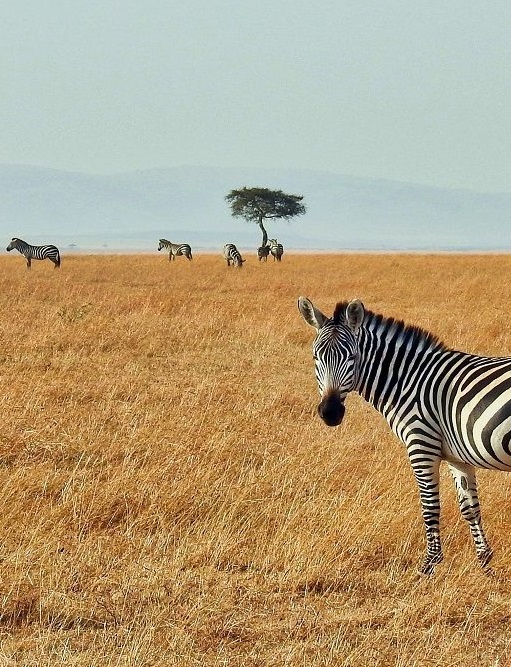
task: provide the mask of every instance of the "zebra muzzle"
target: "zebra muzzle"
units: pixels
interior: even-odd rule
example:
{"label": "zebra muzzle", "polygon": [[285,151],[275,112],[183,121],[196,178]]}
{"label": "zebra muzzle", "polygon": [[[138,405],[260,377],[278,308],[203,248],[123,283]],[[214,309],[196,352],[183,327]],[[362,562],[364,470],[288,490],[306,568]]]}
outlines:
{"label": "zebra muzzle", "polygon": [[325,423],[327,425],[332,427],[337,426],[341,423],[345,412],[345,407],[340,395],[337,391],[331,391],[326,395],[324,396],[318,406],[318,414]]}

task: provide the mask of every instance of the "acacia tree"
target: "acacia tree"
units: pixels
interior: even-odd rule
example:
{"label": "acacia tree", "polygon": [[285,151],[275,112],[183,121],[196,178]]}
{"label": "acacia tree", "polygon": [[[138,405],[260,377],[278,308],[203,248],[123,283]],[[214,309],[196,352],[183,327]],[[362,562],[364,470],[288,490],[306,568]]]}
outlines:
{"label": "acacia tree", "polygon": [[264,224],[265,220],[280,219],[288,220],[299,215],[303,215],[306,211],[306,206],[301,203],[304,196],[287,194],[280,190],[272,190],[265,188],[251,187],[253,188],[245,187],[233,190],[224,198],[229,203],[233,217],[242,217],[248,222],[257,222],[262,232],[262,246],[266,245],[268,237]]}

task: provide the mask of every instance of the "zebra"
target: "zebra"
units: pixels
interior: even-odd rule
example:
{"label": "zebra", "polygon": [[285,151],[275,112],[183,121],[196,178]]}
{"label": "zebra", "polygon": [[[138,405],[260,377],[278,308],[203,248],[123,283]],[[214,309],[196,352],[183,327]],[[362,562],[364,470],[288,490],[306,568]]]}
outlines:
{"label": "zebra", "polygon": [[439,531],[439,468],[441,460],[446,461],[453,477],[461,514],[468,522],[479,563],[486,571],[493,554],[483,531],[474,468],[511,471],[511,358],[483,357],[448,348],[434,335],[422,329],[366,310],[360,300],[337,303],[332,318],[326,316],[305,297],[299,297],[298,307],[305,321],[317,330],[313,350],[316,377],[321,397],[318,414],[328,426],[337,426],[342,422],[345,412],[345,399],[349,392],[356,391],[385,417],[392,430],[405,446],[418,487],[427,545],[420,572],[429,575],[443,558]]}
{"label": "zebra", "polygon": [[31,263],[32,259],[39,260],[49,259],[54,264],[54,268],[59,268],[61,263],[60,253],[57,247],[53,245],[34,246],[20,239],[15,237],[10,242],[6,249],[9,252],[14,249],[15,249],[25,257],[28,269],[31,269]]}
{"label": "zebra", "polygon": [[262,245],[264,246],[260,246],[257,250],[257,254],[259,261],[263,261],[266,262],[269,254],[270,254],[270,246],[268,245]]}
{"label": "zebra", "polygon": [[284,250],[282,244],[277,242],[277,239],[268,239],[268,243],[270,247],[270,251],[275,261],[281,261]]}
{"label": "zebra", "polygon": [[224,246],[223,252],[223,256],[226,260],[228,266],[232,265],[241,268],[245,261],[242,257],[236,246],[231,243],[229,243]]}
{"label": "zebra", "polygon": [[164,248],[169,251],[169,261],[175,260],[175,256],[185,256],[189,260],[193,259],[192,255],[191,246],[186,243],[176,244],[169,241],[165,239],[160,239],[159,242],[158,251],[160,251]]}

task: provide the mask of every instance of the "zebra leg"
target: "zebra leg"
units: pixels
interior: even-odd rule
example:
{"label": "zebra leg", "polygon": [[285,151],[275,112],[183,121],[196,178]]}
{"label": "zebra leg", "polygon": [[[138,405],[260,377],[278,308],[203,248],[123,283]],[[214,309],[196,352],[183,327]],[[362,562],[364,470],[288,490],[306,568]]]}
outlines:
{"label": "zebra leg", "polygon": [[448,465],[454,480],[460,510],[461,514],[468,523],[474,541],[477,557],[482,568],[486,569],[493,555],[493,553],[487,541],[483,530],[480,512],[480,507],[478,498],[476,477],[474,467],[468,464],[450,462]]}
{"label": "zebra leg", "polygon": [[27,257],[27,262],[26,262],[28,270],[29,269],[31,269],[31,258],[29,257]]}
{"label": "zebra leg", "polygon": [[440,457],[429,458],[424,452],[414,461],[414,455],[420,453],[415,449],[409,452],[412,467],[419,490],[422,514],[426,533],[426,554],[420,569],[421,574],[430,575],[434,572],[435,566],[441,562],[443,558],[440,536],[440,510],[439,475]]}

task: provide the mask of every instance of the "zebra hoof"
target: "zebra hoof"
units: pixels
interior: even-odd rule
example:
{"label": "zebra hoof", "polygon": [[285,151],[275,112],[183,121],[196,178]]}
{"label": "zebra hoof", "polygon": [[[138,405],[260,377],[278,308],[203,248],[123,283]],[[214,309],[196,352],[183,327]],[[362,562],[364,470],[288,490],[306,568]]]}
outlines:
{"label": "zebra hoof", "polygon": [[436,566],[443,560],[443,555],[440,553],[433,556],[427,556],[424,560],[422,565],[419,570],[419,573],[423,575],[429,576],[433,574]]}
{"label": "zebra hoof", "polygon": [[492,569],[487,566],[491,560],[493,556],[493,552],[491,548],[488,548],[483,551],[477,554],[478,559],[480,565],[484,571]]}

